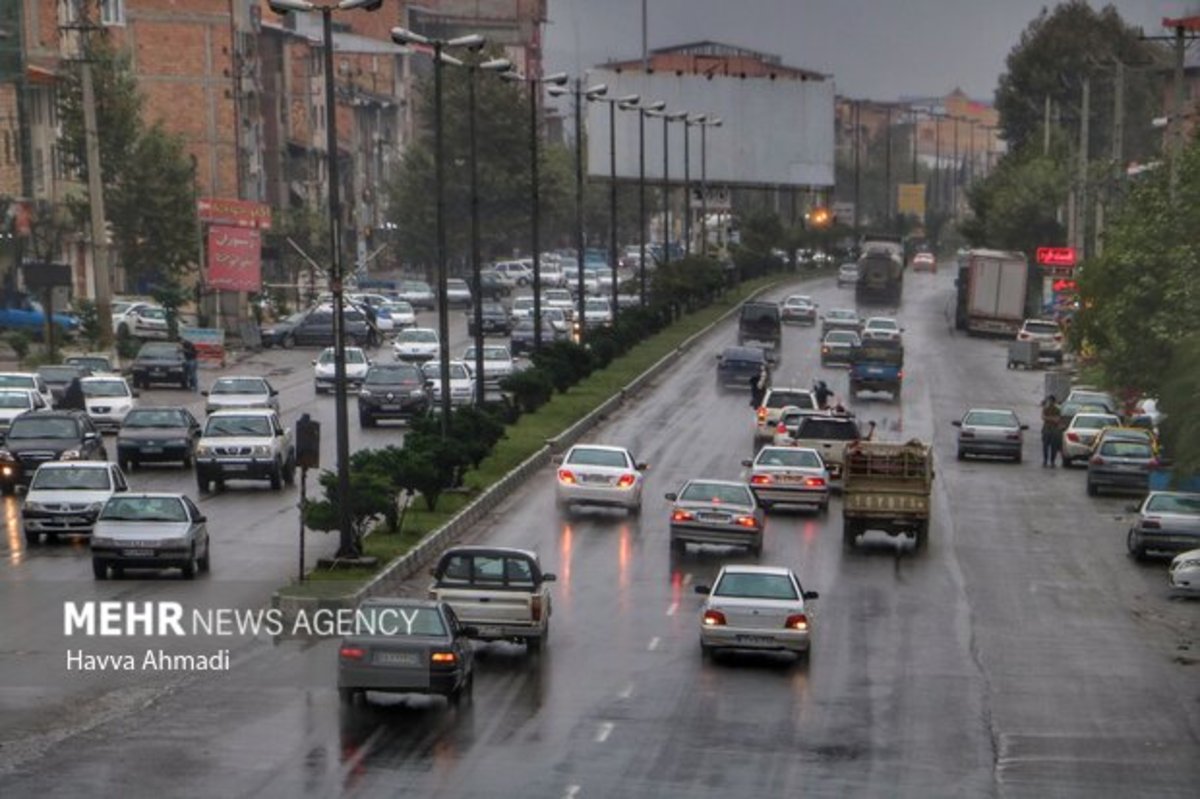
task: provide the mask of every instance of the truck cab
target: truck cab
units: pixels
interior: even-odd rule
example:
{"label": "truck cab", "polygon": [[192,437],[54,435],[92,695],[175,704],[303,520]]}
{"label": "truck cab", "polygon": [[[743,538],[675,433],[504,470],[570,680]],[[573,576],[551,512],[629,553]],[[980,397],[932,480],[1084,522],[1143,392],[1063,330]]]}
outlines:
{"label": "truck cab", "polygon": [[761,301],[750,301],[743,304],[739,313],[738,336],[738,346],[754,346],[761,347],[767,355],[769,360],[773,361],[777,359],[782,340],[782,317],[779,305],[775,302]]}
{"label": "truck cab", "polygon": [[849,390],[852,397],[863,391],[890,393],[893,402],[899,399],[903,375],[904,349],[900,339],[877,339],[864,339],[858,348],[852,351],[849,378]]}

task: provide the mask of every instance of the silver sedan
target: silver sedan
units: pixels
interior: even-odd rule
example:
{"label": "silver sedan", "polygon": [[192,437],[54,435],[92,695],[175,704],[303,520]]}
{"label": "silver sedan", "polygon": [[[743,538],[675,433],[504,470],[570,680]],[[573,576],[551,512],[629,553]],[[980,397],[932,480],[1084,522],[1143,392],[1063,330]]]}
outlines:
{"label": "silver sedan", "polygon": [[954,421],[953,425],[959,428],[957,446],[957,458],[962,461],[967,455],[981,455],[1007,457],[1020,464],[1022,459],[1023,433],[1029,425],[1021,423],[1015,412],[1007,409],[971,409],[959,420]]}
{"label": "silver sedan", "polygon": [[673,503],[670,519],[670,542],[673,549],[683,551],[688,543],[735,546],[748,548],[754,554],[761,554],[763,537],[764,513],[749,487],[744,483],[720,480],[697,479],[688,481],[678,493],[669,493],[664,496]]}
{"label": "silver sedan", "polygon": [[766,511],[777,505],[789,504],[813,506],[823,512],[828,509],[829,497],[829,474],[819,454],[815,449],[783,446],[768,446],[763,448],[753,460],[747,459],[741,463],[750,469],[749,485],[759,503]]}
{"label": "silver sedan", "polygon": [[740,565],[727,565],[722,568],[713,586],[696,586],[696,592],[708,597],[703,609],[700,628],[700,643],[702,655],[708,656],[721,649],[766,650],[790,651],[802,656],[810,650],[811,620],[804,601],[818,599],[818,592],[804,591],[796,574],[787,567]]}
{"label": "silver sedan", "polygon": [[1137,560],[1144,559],[1148,551],[1175,553],[1191,550],[1200,546],[1200,494],[1170,491],[1152,491],[1139,506],[1132,506],[1130,510],[1139,514],[1127,534],[1127,550]]}

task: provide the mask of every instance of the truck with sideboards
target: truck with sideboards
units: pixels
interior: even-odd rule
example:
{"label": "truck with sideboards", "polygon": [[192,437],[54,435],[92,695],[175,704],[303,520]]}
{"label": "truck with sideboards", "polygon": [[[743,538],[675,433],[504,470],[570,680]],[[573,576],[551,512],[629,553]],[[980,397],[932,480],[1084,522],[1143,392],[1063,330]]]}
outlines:
{"label": "truck with sideboards", "polygon": [[849,388],[849,396],[854,399],[862,391],[889,393],[893,401],[898,401],[900,397],[903,375],[904,349],[901,340],[897,339],[866,339],[850,355]]}
{"label": "truck with sideboards", "polygon": [[923,548],[927,540],[931,515],[931,493],[934,474],[932,448],[926,443],[913,439],[905,443],[893,442],[859,441],[846,446],[842,463],[843,541],[847,548],[855,547],[859,536],[869,530],[879,530],[893,537],[904,535],[914,540],[916,548]]}
{"label": "truck with sideboards", "polygon": [[904,250],[902,240],[876,237],[864,239],[861,246],[861,254],[858,259],[858,277],[855,294],[856,302],[895,305],[900,301],[903,284]]}
{"label": "truck with sideboards", "polygon": [[981,249],[968,251],[959,261],[959,268],[956,280],[957,296],[955,320],[956,328],[972,335],[989,335],[1015,338],[1028,314],[1028,291],[1029,269],[1026,257],[1022,253]]}

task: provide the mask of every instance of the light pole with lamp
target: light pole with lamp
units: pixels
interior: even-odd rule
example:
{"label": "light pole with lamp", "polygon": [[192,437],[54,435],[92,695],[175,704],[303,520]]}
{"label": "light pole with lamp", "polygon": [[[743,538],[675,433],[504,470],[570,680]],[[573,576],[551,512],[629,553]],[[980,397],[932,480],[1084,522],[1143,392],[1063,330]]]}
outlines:
{"label": "light pole with lamp", "polygon": [[318,5],[306,0],[268,0],[269,9],[278,14],[318,12],[322,15],[323,31],[328,197],[330,224],[330,286],[334,310],[335,412],[336,465],[338,504],[339,547],[336,558],[358,558],[361,554],[360,544],[354,533],[352,511],[350,500],[348,402],[346,391],[346,364],[343,271],[341,244],[341,207],[339,195],[339,171],[336,128],[337,118],[335,101],[332,16],[333,12],[358,9],[373,11],[380,9],[383,0],[341,0],[336,4]]}
{"label": "light pole with lamp", "polygon": [[433,47],[434,95],[434,138],[436,230],[437,290],[438,314],[441,428],[442,438],[448,438],[452,407],[450,390],[449,317],[447,290],[447,255],[444,186],[444,136],[442,114],[442,68],[444,63],[463,65],[460,61],[445,54],[446,48],[464,48],[476,52],[484,46],[485,38],[475,33],[446,40],[430,38],[397,26],[391,30],[391,39],[399,45],[420,44]]}
{"label": "light pole with lamp", "polygon": [[616,172],[616,151],[615,138],[616,134],[615,113],[618,108],[624,110],[634,106],[640,101],[640,96],[635,94],[619,98],[596,97],[596,100],[605,103],[609,106],[610,162],[610,203],[609,258],[612,277],[611,297],[613,324],[617,323],[619,284],[617,277],[618,269],[618,258],[617,254],[618,240]]}
{"label": "light pole with lamp", "polygon": [[582,140],[583,134],[582,105],[585,100],[592,101],[603,97],[607,92],[607,85],[600,84],[584,89],[582,79],[576,77],[573,90],[553,85],[548,89],[551,95],[558,96],[569,93],[573,94],[575,106],[574,111],[576,146],[576,228],[577,272],[577,318],[579,343],[583,343],[586,336],[586,321],[585,317],[586,299],[584,266],[585,260],[585,246],[583,212],[584,183],[583,176],[583,157]]}
{"label": "light pole with lamp", "polygon": [[646,259],[647,229],[646,197],[645,186],[645,119],[647,114],[653,111],[661,111],[665,106],[665,101],[656,101],[648,104],[631,104],[623,106],[623,110],[634,110],[638,112],[639,118],[639,245],[640,249],[639,260],[639,305],[644,308],[647,302]]}
{"label": "light pole with lamp", "polygon": [[661,117],[663,121],[663,213],[664,217],[663,224],[664,233],[663,250],[663,264],[667,266],[670,262],[670,195],[669,172],[669,122],[687,118],[687,111],[662,112],[649,112],[651,116]]}
{"label": "light pole with lamp", "polygon": [[531,251],[533,263],[533,314],[536,321],[534,327],[534,352],[540,350],[542,344],[541,303],[540,233],[539,158],[540,123],[538,111],[539,107],[539,97],[542,85],[563,86],[568,80],[566,73],[557,73],[539,78],[526,77],[514,72],[501,73],[501,78],[525,82],[529,96],[530,124],[530,158],[531,208]]}
{"label": "light pole with lamp", "polygon": [[504,73],[512,68],[511,61],[501,58],[497,58],[478,63],[469,60],[466,65],[469,76],[468,91],[471,231],[472,283],[474,326],[474,355],[475,401],[477,407],[482,408],[486,400],[484,366],[484,340],[482,310],[482,295],[478,175],[477,162],[476,107],[476,74],[480,70]]}
{"label": "light pole with lamp", "polygon": [[706,115],[700,115],[699,120],[701,139],[701,232],[702,236],[701,247],[701,254],[707,253],[707,198],[708,194],[707,175],[707,127],[720,127],[724,121],[718,117],[711,118]]}
{"label": "light pole with lamp", "polygon": [[684,250],[685,256],[690,256],[691,252],[692,230],[692,219],[690,185],[690,128],[694,126],[703,127],[707,119],[707,114],[698,114],[693,116],[685,116],[683,120],[684,124],[684,236]]}

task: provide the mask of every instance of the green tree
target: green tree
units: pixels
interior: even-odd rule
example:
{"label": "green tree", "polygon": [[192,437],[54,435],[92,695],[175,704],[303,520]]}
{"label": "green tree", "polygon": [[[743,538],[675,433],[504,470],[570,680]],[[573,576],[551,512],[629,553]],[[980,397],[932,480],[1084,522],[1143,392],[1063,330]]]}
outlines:
{"label": "green tree", "polygon": [[1030,144],[1002,159],[991,174],[968,189],[968,201],[973,215],[960,224],[961,232],[973,246],[1019,251],[1032,254],[1036,247],[1064,241],[1066,231],[1057,219],[1057,212],[1067,180],[1066,167],[1052,153],[1050,157],[1043,156],[1039,145]]}
{"label": "green tree", "polygon": [[1161,426],[1165,449],[1173,458],[1173,471],[1178,475],[1192,475],[1200,473],[1200,415],[1195,412],[1196,399],[1200,394],[1200,333],[1192,333],[1174,346],[1169,370],[1164,378],[1159,395],[1160,406],[1167,415]]}
{"label": "green tree", "polygon": [[[1160,46],[1141,40],[1139,31],[1126,23],[1112,5],[1097,10],[1084,0],[1068,0],[1051,9],[1045,9],[1028,25],[1006,60],[1007,71],[1001,75],[995,98],[1003,135],[1010,147],[1017,150],[1038,139],[1043,128],[1045,97],[1049,99],[1073,129],[1078,130],[1083,78],[1090,77],[1091,133],[1089,152],[1096,156],[1111,157],[1114,60],[1136,67],[1168,63]],[[1125,159],[1142,159],[1157,150],[1157,136],[1145,122],[1158,114],[1163,77],[1151,69],[1126,69],[1125,116],[1128,123],[1125,129]]]}

